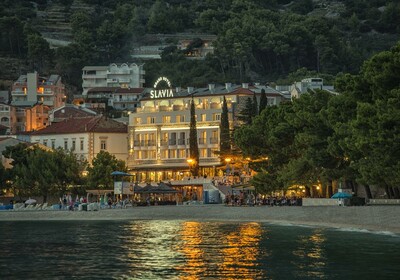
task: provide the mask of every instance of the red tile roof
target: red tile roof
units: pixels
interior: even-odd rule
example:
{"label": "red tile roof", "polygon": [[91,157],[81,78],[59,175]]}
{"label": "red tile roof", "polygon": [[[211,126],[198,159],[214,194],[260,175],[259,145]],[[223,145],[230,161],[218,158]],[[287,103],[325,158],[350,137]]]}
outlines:
{"label": "red tile roof", "polygon": [[84,133],[88,132],[107,133],[128,133],[127,125],[118,122],[107,118],[103,116],[95,116],[93,117],[73,118],[62,121],[51,125],[43,129],[36,131],[32,132],[31,135],[37,135],[60,134]]}
{"label": "red tile roof", "polygon": [[95,115],[95,112],[91,113],[87,111],[78,108],[72,107],[64,107],[54,112],[54,118],[60,119],[65,118],[73,118],[82,117],[91,116]]}

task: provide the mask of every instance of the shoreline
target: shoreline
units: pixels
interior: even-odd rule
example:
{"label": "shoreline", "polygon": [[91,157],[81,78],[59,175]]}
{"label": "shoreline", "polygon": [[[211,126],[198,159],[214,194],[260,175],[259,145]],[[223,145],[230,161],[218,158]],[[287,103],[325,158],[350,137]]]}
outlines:
{"label": "shoreline", "polygon": [[99,211],[88,211],[24,210],[18,211],[8,210],[0,211],[0,222],[11,221],[74,221],[85,220],[89,221],[104,220],[174,220],[216,222],[260,222],[281,225],[306,226],[342,229],[352,231],[364,231],[389,234],[400,234],[400,206],[360,206],[356,207],[318,206],[301,207],[293,206],[277,206],[235,207],[220,205],[193,205],[191,206],[162,206],[136,207],[125,209],[103,209]]}

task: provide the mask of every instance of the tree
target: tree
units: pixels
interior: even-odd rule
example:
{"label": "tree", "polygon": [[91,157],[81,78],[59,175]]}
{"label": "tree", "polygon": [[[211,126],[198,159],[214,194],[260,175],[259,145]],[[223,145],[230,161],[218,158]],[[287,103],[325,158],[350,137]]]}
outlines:
{"label": "tree", "polygon": [[220,131],[220,156],[225,157],[230,155],[231,153],[231,141],[230,132],[229,121],[227,104],[225,96],[223,98],[222,112],[221,116]]}
{"label": "tree", "polygon": [[258,105],[256,94],[254,92],[253,96],[253,100],[252,102],[253,108],[253,112],[254,116],[257,116],[259,114]]}
{"label": "tree", "polygon": [[244,108],[240,111],[238,115],[238,119],[248,125],[250,125],[251,124],[254,117],[254,112],[253,108],[254,108],[252,100],[249,96],[246,100],[246,102]]}
{"label": "tree", "polygon": [[119,171],[126,172],[127,170],[125,165],[125,161],[117,160],[115,156],[106,151],[100,151],[92,161],[92,166],[88,167],[88,185],[90,188],[101,189],[113,189],[113,181],[111,173],[114,171]]}
{"label": "tree", "polygon": [[190,152],[190,158],[192,161],[190,165],[191,172],[193,176],[198,176],[199,174],[199,153],[197,137],[197,132],[196,117],[195,106],[193,97],[192,97],[190,113],[190,129],[189,140],[190,148],[189,146]]}
{"label": "tree", "polygon": [[28,57],[31,62],[32,66],[32,68],[39,71],[39,72],[43,72],[44,68],[45,68],[46,64],[49,64],[51,60],[51,56],[52,52],[50,48],[49,44],[40,34],[34,33],[28,35]]}
{"label": "tree", "polygon": [[259,106],[259,110],[258,110],[260,114],[265,108],[266,108],[268,104],[266,103],[268,103],[265,90],[264,87],[261,91],[260,102]]}

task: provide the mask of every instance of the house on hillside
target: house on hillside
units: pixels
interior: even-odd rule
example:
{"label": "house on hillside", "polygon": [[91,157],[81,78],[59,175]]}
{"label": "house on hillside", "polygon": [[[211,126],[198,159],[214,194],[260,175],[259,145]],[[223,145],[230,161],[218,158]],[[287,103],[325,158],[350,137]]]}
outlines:
{"label": "house on hillside", "polygon": [[88,117],[97,115],[95,111],[79,106],[78,106],[71,104],[66,104],[66,105],[59,108],[54,109],[49,112],[49,120],[50,124],[53,123],[63,121],[67,119],[73,118],[77,118]]}
{"label": "house on hillside", "polygon": [[289,88],[290,94],[292,99],[300,97],[302,94],[306,93],[310,90],[320,89],[321,90],[325,90],[334,94],[338,94],[334,91],[334,87],[325,85],[322,78],[308,78],[301,80],[301,82],[297,82],[290,86],[290,90]]}
{"label": "house on hillside", "polygon": [[113,63],[107,66],[85,66],[82,70],[82,86],[83,90],[82,95],[85,96],[87,95],[89,89],[94,88],[104,87],[125,88],[138,88],[143,87],[145,81],[144,77],[145,71],[143,68],[143,64],[137,65],[139,64],[131,63],[132,64],[125,63],[119,64]]}
{"label": "house on hillside", "polygon": [[29,133],[30,142],[35,143],[40,143],[50,148],[55,149],[60,147],[66,150],[69,150],[76,154],[80,159],[87,160],[90,164],[100,151],[106,151],[113,155],[119,160],[127,160],[128,153],[127,134],[128,130],[126,125],[115,121],[104,116],[101,115],[97,116],[92,116],[64,119],[64,121],[53,123],[49,126],[43,129]]}

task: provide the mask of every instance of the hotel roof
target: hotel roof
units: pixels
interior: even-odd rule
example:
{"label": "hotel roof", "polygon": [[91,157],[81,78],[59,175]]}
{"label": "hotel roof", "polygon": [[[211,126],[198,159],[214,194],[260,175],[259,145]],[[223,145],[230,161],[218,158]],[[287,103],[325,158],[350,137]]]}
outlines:
{"label": "hotel roof", "polygon": [[107,118],[101,115],[100,116],[77,118],[65,119],[64,121],[51,124],[51,125],[43,129],[36,131],[32,132],[31,135],[38,135],[61,134],[86,133],[90,132],[103,133],[127,133],[127,127],[126,125]]}

